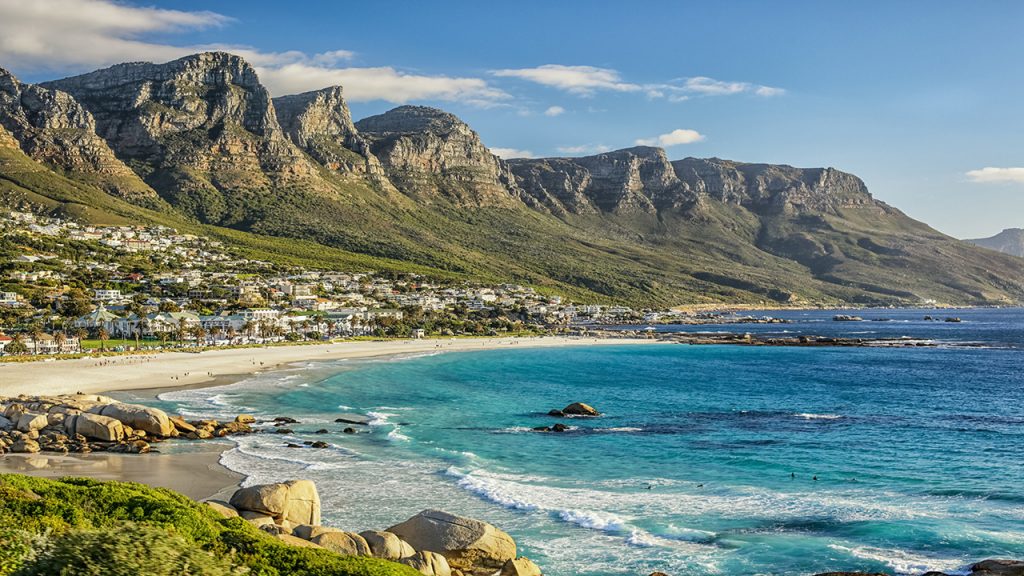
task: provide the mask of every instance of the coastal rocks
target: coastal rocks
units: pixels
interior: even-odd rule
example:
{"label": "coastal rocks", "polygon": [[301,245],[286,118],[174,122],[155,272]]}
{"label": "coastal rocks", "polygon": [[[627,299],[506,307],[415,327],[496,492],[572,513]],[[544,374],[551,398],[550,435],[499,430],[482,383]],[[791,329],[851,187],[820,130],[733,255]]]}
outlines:
{"label": "coastal rocks", "polygon": [[139,405],[119,403],[95,406],[87,412],[113,418],[134,429],[141,430],[154,435],[166,437],[175,434],[175,427],[164,411],[154,408]]}
{"label": "coastal rocks", "polygon": [[321,516],[321,508],[319,496],[314,483],[307,480],[294,480],[288,482],[253,486],[236,491],[229,501],[231,506],[241,511],[247,511],[265,514],[272,517],[276,522],[286,521],[296,524],[308,524],[319,525]]}
{"label": "coastal rocks", "polygon": [[560,423],[558,423],[550,427],[546,426],[535,427],[531,430],[539,432],[552,432],[559,433],[568,431],[570,427]]}
{"label": "coastal rocks", "polygon": [[3,415],[0,415],[0,431],[6,431],[11,429],[14,427],[14,423]]}
{"label": "coastal rocks", "polygon": [[38,453],[40,450],[40,445],[36,441],[24,436],[22,436],[14,441],[10,448],[11,452],[16,453]]}
{"label": "coastal rocks", "polygon": [[234,422],[241,424],[253,424],[256,422],[256,418],[251,415],[243,414],[235,416]]}
{"label": "coastal rocks", "polygon": [[409,544],[393,533],[384,531],[368,531],[358,533],[367,543],[374,557],[386,560],[395,561],[415,555],[415,549]]}
{"label": "coastal rocks", "polygon": [[426,510],[411,518],[387,529],[407,542],[416,549],[439,552],[444,555],[451,567],[469,574],[488,575],[502,568],[507,561],[516,557],[516,544],[508,534],[489,524],[478,520],[458,516],[437,510]]}
{"label": "coastal rocks", "polygon": [[343,555],[360,556],[372,556],[371,549],[365,539],[358,534],[339,530],[326,530],[308,539],[312,542],[324,548]]}
{"label": "coastal rocks", "polygon": [[71,435],[79,434],[87,438],[108,442],[118,442],[125,438],[124,424],[114,418],[95,414],[85,413],[81,414],[70,415],[65,418],[63,426],[65,431]]}
{"label": "coastal rocks", "polygon": [[48,420],[46,416],[42,414],[23,413],[18,420],[17,427],[18,430],[24,432],[37,431],[42,429],[48,425]]}
{"label": "coastal rocks", "polygon": [[601,414],[593,407],[587,404],[579,402],[575,402],[563,408],[561,412],[565,415],[570,416],[582,416],[595,417]]}
{"label": "coastal rocks", "polygon": [[508,560],[502,568],[500,572],[499,576],[542,576],[542,572],[536,564],[526,557],[515,558]]}
{"label": "coastal rocks", "polygon": [[419,551],[413,555],[399,560],[399,562],[412,568],[427,576],[452,576],[452,570],[445,556],[431,551]]}
{"label": "coastal rocks", "polygon": [[229,503],[217,500],[209,500],[204,502],[205,505],[226,518],[238,517],[239,513],[237,509],[229,504]]}
{"label": "coastal rocks", "polygon": [[289,534],[280,533],[275,536],[280,540],[292,546],[310,548],[322,548],[315,543],[299,538]]}
{"label": "coastal rocks", "polygon": [[971,576],[1024,576],[1024,561],[1001,559],[988,559],[972,565],[971,570]]}

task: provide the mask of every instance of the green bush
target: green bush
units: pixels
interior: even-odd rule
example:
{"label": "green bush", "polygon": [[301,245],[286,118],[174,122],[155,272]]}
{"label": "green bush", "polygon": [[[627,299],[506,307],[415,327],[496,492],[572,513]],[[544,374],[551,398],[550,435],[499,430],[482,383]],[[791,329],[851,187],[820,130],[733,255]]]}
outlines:
{"label": "green bush", "polygon": [[226,558],[218,558],[191,542],[169,530],[144,524],[125,523],[116,530],[72,530],[59,537],[49,549],[39,554],[14,573],[14,576],[138,576],[143,574],[151,576],[221,576],[243,573]]}
{"label": "green bush", "polygon": [[[0,576],[107,574],[233,574],[236,568],[257,576],[415,576],[420,573],[403,565],[372,558],[342,556],[326,550],[290,546],[239,518],[226,519],[209,508],[173,491],[127,482],[103,482],[81,478],[46,479],[20,475],[0,474],[0,525],[9,529],[0,533]],[[131,567],[130,571],[117,572],[103,563],[109,554],[117,558],[119,564]],[[159,572],[166,566],[173,571]]]}

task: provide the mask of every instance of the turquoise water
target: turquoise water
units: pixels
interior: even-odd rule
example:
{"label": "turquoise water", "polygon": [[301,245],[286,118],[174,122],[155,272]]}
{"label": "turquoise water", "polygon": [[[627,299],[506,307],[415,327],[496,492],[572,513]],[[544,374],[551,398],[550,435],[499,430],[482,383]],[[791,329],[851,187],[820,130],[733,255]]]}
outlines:
{"label": "turquoise water", "polygon": [[[920,311],[892,312],[911,337],[939,338],[948,346],[924,349],[823,349],[663,345],[485,351],[304,365],[217,389],[162,394],[163,405],[195,415],[288,415],[300,420],[293,436],[257,435],[242,438],[223,463],[250,476],[249,483],[303,477],[318,482],[328,523],[348,529],[385,528],[429,506],[488,520],[513,534],[522,551],[552,574],[646,574],[656,569],[672,574],[807,574],[828,569],[920,573],[930,569],[953,571],[985,557],[1024,557],[1024,396],[1022,310],[960,312],[963,324],[916,324]],[[571,431],[563,434],[534,433],[529,428],[556,422],[544,413],[573,401],[586,401],[606,414],[598,419],[570,419]],[[827,313],[798,313],[797,322],[781,329],[874,330],[868,322],[838,328]],[[367,433],[344,436],[333,420],[340,412],[359,412],[375,418]],[[326,438],[334,449],[285,449],[283,442]],[[960,348],[958,342],[991,342],[989,348]],[[328,427],[329,436],[311,433]]]}

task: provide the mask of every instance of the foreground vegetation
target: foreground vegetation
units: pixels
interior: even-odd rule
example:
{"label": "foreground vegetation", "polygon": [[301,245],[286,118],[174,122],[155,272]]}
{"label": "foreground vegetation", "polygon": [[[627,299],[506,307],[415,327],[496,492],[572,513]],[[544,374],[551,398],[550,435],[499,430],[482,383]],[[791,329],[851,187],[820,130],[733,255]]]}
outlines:
{"label": "foreground vegetation", "polygon": [[113,576],[215,576],[235,574],[270,576],[417,576],[417,571],[399,564],[371,558],[341,556],[326,550],[292,547],[259,530],[240,518],[226,519],[205,506],[169,490],[122,482],[102,482],[80,478],[46,479],[17,475],[0,474],[0,576],[98,575]]}

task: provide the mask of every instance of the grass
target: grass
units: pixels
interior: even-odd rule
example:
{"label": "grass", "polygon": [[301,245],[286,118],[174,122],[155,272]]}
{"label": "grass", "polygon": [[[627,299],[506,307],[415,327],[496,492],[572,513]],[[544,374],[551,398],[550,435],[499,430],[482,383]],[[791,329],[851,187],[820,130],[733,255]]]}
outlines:
{"label": "grass", "polygon": [[[226,519],[205,506],[169,490],[124,482],[103,482],[80,478],[47,479],[0,473],[0,576],[58,574],[73,576],[89,574],[125,574],[124,565],[144,568],[134,573],[211,575],[246,573],[261,576],[417,576],[417,572],[403,565],[372,558],[342,556],[326,550],[292,547],[238,518]],[[190,570],[167,570],[187,559]],[[52,571],[59,564],[61,572]]]}

